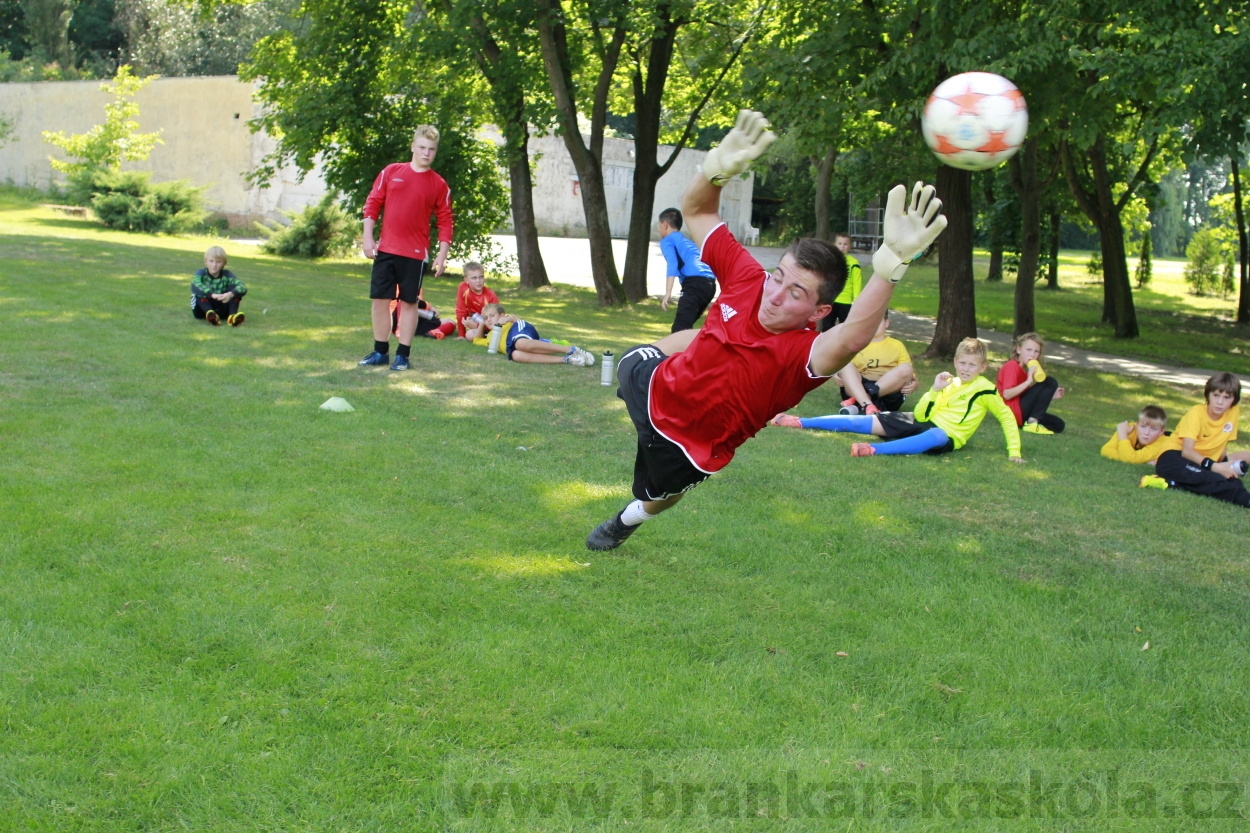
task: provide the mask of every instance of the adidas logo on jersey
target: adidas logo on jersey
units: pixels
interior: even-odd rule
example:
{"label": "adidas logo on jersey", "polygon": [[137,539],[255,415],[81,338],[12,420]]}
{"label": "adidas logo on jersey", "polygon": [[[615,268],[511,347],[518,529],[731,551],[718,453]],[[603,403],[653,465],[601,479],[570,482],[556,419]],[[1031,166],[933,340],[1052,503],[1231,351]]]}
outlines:
{"label": "adidas logo on jersey", "polygon": [[736,310],[724,303],[720,303],[720,308],[724,320],[727,321],[737,314]]}

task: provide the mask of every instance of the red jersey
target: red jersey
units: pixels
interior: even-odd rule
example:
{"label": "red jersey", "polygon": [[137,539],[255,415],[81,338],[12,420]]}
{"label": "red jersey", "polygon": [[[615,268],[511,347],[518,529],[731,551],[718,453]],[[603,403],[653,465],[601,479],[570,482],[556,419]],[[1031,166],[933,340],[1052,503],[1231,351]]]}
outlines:
{"label": "red jersey", "polygon": [[383,223],[378,250],[387,253],[422,260],[426,260],[429,250],[429,228],[431,216],[437,218],[440,242],[450,243],[453,235],[453,219],[449,187],[443,178],[432,170],[417,172],[407,162],[388,165],[377,177],[365,202],[363,216],[376,221],[385,207],[386,219]]}
{"label": "red jersey", "polygon": [[680,446],[693,464],[702,471],[717,472],[731,461],[737,447],[760,431],[775,414],[793,407],[830,377],[813,375],[809,369],[812,346],[819,333],[809,328],[777,334],[766,331],[757,318],[768,273],[733,237],[722,222],[704,241],[701,258],[713,271],[720,285],[720,295],[709,311],[703,327],[687,349],[662,361],[652,376],[649,394],[649,411],[653,425],[666,438]]}
{"label": "red jersey", "polygon": [[1026,381],[1028,374],[1025,368],[1017,361],[1013,359],[1005,363],[999,371],[996,381],[997,390],[1013,413],[1018,427],[1023,424],[1022,412],[1020,407],[1019,396],[1009,399],[1005,395],[1005,391],[1010,388],[1015,387]]}
{"label": "red jersey", "polygon": [[480,314],[486,304],[499,302],[496,294],[489,287],[483,287],[481,294],[474,293],[467,282],[462,282],[457,289],[455,314],[457,326],[457,336],[465,336],[465,328],[462,323],[464,319],[475,313]]}

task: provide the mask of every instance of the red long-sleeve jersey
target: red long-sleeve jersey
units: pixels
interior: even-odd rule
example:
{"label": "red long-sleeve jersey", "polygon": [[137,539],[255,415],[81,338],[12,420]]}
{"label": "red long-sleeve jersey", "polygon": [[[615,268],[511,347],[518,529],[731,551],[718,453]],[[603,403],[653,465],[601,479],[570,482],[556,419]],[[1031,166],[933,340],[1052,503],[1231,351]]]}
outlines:
{"label": "red long-sleeve jersey", "polygon": [[450,190],[445,180],[433,170],[417,172],[407,162],[388,165],[376,178],[364,207],[364,218],[376,220],[385,208],[385,214],[378,251],[423,260],[427,258],[429,250],[429,227],[431,216],[437,219],[439,241],[451,244],[454,226]]}

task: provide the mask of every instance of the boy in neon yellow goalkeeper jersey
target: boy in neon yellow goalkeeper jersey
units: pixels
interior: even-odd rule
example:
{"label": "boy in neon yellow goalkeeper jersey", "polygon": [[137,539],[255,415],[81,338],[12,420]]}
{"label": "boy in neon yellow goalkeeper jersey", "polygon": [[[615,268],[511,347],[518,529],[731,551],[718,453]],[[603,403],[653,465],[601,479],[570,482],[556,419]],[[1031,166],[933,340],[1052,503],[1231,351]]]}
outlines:
{"label": "boy in neon yellow goalkeeper jersey", "polygon": [[883,454],[942,454],[963,447],[980,425],[987,413],[992,413],[1002,426],[1010,461],[1022,464],[1019,434],[1013,413],[997,392],[994,384],[980,375],[986,368],[985,346],[976,338],[966,338],[958,345],[954,361],[956,373],[938,373],[931,390],[922,395],[913,413],[885,412],[873,415],[834,415],[810,418],[800,418],[781,413],[772,420],[776,426],[869,434],[888,439],[883,443],[854,443],[850,453],[855,457]]}

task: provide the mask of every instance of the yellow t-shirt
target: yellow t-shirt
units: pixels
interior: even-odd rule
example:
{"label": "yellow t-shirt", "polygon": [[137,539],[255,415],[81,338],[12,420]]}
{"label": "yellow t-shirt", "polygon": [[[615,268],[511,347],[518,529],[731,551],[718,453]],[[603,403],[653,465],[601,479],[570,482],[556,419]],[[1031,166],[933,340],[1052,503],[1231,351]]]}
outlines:
{"label": "yellow t-shirt", "polygon": [[1206,404],[1202,403],[1192,407],[1181,420],[1174,433],[1179,442],[1186,438],[1192,438],[1194,442],[1194,449],[1203,456],[1218,462],[1223,459],[1227,443],[1237,439],[1238,434],[1239,406],[1235,405],[1219,418],[1214,421],[1209,417]]}
{"label": "yellow t-shirt", "polygon": [[866,380],[876,381],[891,369],[901,364],[911,362],[910,355],[902,342],[887,335],[883,340],[871,342],[851,360]]}
{"label": "yellow t-shirt", "polygon": [[1180,440],[1175,433],[1168,435],[1161,435],[1148,445],[1138,448],[1137,428],[1135,426],[1129,433],[1128,438],[1124,440],[1119,439],[1118,433],[1114,433],[1100,451],[1103,457],[1128,463],[1146,463],[1155,461],[1164,451],[1180,450]]}

